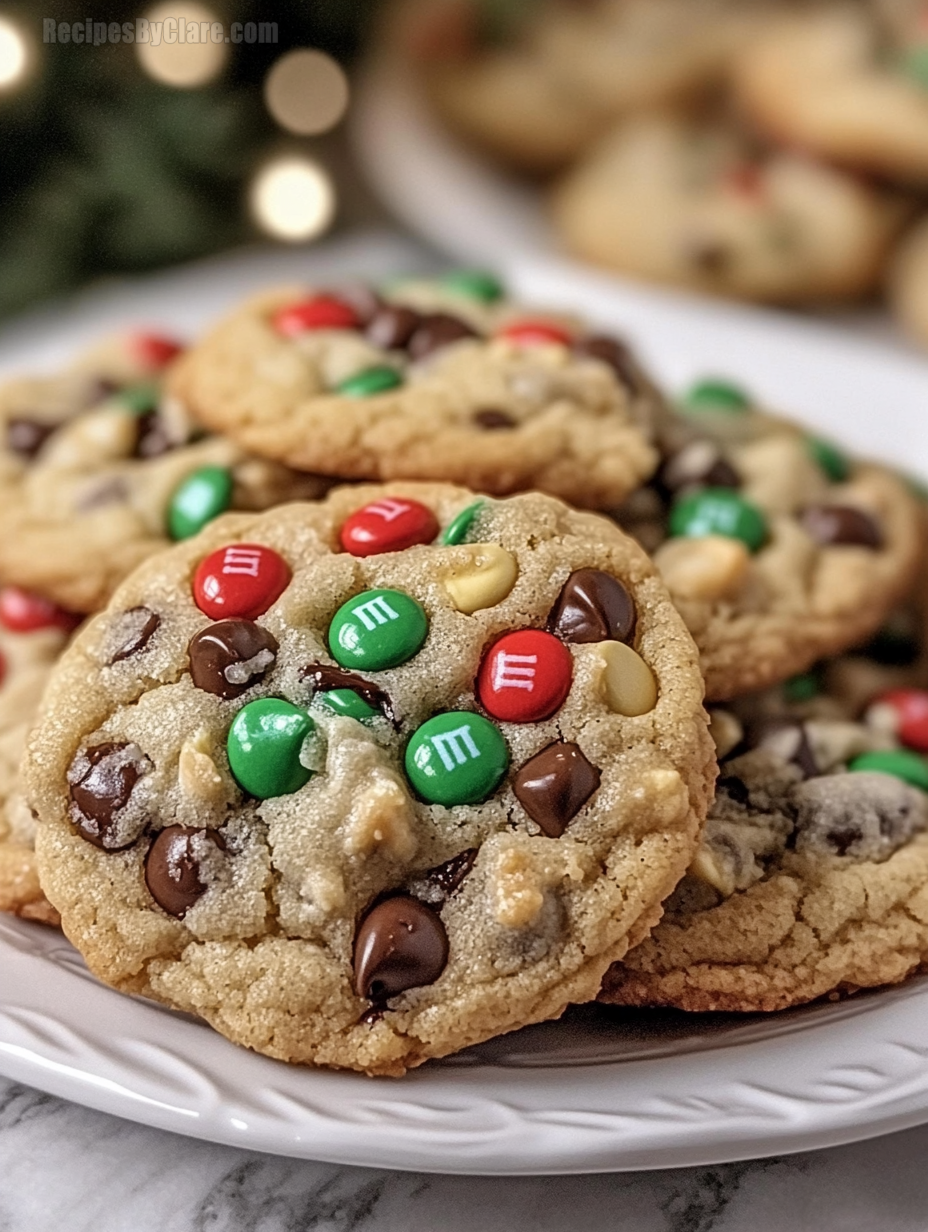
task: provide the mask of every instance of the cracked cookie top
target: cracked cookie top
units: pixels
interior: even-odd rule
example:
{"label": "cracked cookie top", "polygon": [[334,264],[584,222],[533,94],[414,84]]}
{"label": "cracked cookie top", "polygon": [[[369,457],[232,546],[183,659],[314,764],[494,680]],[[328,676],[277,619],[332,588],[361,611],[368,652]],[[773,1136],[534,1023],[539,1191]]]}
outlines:
{"label": "cracked cookie top", "polygon": [[206,436],[162,390],[164,372],[180,352],[180,345],[159,335],[131,334],[101,343],[57,376],[14,379],[0,388],[0,578],[38,591],[74,611],[96,611],[136,564],[174,539],[186,538],[225,509],[260,509],[282,500],[319,496],[329,485],[249,455],[230,441]]}
{"label": "cracked cookie top", "polygon": [[231,1039],[284,1059],[394,1073],[594,997],[607,965],[647,931],[694,852],[715,769],[695,648],[642,550],[610,523],[537,494],[496,501],[452,487],[413,484],[338,490],[320,505],[293,505],[258,516],[230,515],[136,571],[58,665],[26,764],[31,799],[40,820],[38,847],[46,890],[94,972],[107,981],[201,1015]]}
{"label": "cracked cookie top", "polygon": [[661,399],[624,343],[565,320],[511,305],[493,277],[460,271],[437,283],[402,283],[382,290],[346,285],[320,290],[296,287],[270,292],[244,305],[197,344],[173,370],[168,389],[194,416],[255,452],[300,469],[353,479],[385,480],[406,479],[457,482],[498,496],[535,487],[583,507],[602,508],[620,502],[653,472],[659,458],[653,444]]}

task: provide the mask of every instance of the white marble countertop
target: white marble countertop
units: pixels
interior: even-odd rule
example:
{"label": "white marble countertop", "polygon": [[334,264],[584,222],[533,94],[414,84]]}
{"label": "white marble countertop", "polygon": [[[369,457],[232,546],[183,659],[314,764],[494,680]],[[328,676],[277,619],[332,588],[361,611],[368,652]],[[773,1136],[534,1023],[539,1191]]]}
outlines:
{"label": "white marble countertop", "polygon": [[928,1126],[865,1143],[789,1157],[674,1171],[546,1178],[487,1179],[384,1172],[288,1160],[187,1139],[97,1113],[0,1079],[0,1232],[272,1232],[548,1232],[861,1232],[924,1232],[928,1225]]}

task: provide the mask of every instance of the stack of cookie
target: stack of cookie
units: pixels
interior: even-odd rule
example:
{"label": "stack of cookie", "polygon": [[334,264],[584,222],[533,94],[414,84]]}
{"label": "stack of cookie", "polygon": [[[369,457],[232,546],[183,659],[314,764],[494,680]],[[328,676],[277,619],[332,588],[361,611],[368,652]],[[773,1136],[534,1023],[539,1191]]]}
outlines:
{"label": "stack of cookie", "polygon": [[[97,610],[54,665],[21,769],[11,756],[2,845],[21,861],[23,892],[2,905],[61,925],[101,980],[200,1016],[232,1040],[281,1059],[392,1074],[594,999],[695,1009],[767,1009],[905,978],[928,951],[928,658],[922,651],[923,604],[913,590],[923,545],[922,507],[903,480],[759,408],[736,386],[706,380],[674,411],[624,343],[569,317],[515,306],[492,276],[460,271],[435,282],[281,288],[244,305],[183,354],[163,345],[157,371],[102,376],[99,357],[57,380],[15,385],[4,392],[10,530],[0,560],[0,625],[44,632],[45,664],[59,652],[78,612]],[[116,351],[139,355],[137,337]]]}
{"label": "stack of cookie", "polygon": [[548,200],[556,229],[569,251],[621,272],[708,293],[782,305],[858,300],[885,286],[899,319],[915,338],[928,344],[928,223],[918,221],[928,178],[928,41],[922,0],[598,0],[580,5],[564,0],[526,6],[504,32],[487,19],[497,7],[490,0],[451,1],[418,9],[401,41],[421,65],[421,78],[437,112],[455,131],[513,169],[553,180]]}

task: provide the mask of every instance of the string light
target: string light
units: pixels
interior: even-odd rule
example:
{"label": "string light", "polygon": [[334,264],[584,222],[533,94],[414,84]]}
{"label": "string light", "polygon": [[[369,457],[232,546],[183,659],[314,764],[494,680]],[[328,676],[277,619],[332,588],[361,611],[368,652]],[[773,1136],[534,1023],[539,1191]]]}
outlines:
{"label": "string light", "polygon": [[320,134],[334,127],[344,115],[349,99],[349,85],[343,70],[334,59],[322,52],[309,49],[296,49],[279,58],[267,76],[264,89],[265,103],[270,113],[279,125],[291,132],[303,136]]}
{"label": "string light", "polygon": [[251,188],[251,207],[258,224],[268,233],[277,238],[291,242],[307,241],[323,233],[332,222],[335,211],[335,194],[331,179],[325,170],[315,162],[305,157],[290,156],[270,162],[257,174]]}
{"label": "string light", "polygon": [[[223,41],[212,41],[211,30],[217,16],[209,9],[193,0],[168,0],[151,10],[145,15],[150,23],[175,23],[168,26],[162,25],[161,39],[157,44],[152,40],[137,43],[136,48],[141,66],[148,75],[163,84],[182,89],[196,88],[205,84],[217,76],[225,64],[228,50]],[[173,41],[165,41],[165,30],[171,33]]]}
{"label": "string light", "polygon": [[25,39],[17,27],[6,18],[0,17],[0,90],[10,90],[20,83],[25,75],[29,58]]}

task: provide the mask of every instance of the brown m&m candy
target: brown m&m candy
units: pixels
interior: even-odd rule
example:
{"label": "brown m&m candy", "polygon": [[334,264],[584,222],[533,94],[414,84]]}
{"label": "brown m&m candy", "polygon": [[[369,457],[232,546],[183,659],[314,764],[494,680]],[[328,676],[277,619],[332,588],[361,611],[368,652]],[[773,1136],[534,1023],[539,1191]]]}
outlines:
{"label": "brown m&m candy", "polygon": [[446,931],[439,916],[422,902],[408,895],[396,895],[375,905],[363,919],[357,932],[354,950],[355,992],[377,1005],[408,989],[434,983],[443,971],[448,959],[448,941]]}
{"label": "brown m&m candy", "polygon": [[859,508],[852,506],[818,504],[807,506],[801,514],[801,523],[810,536],[822,546],[860,546],[875,550],[882,548],[884,541],[880,527],[873,516]]}
{"label": "brown m&m candy", "polygon": [[145,881],[153,899],[164,911],[181,920],[207,889],[203,864],[213,851],[224,851],[225,845],[218,831],[173,825],[162,830],[153,841],[145,860]]}
{"label": "brown m&m candy", "polygon": [[238,619],[218,622],[197,633],[191,640],[188,647],[191,677],[196,687],[225,699],[237,698],[263,677],[276,661],[278,642],[268,630],[250,620]]}
{"label": "brown m&m candy", "polygon": [[513,784],[514,793],[531,819],[536,822],[547,836],[556,838],[563,834],[567,826],[598,788],[601,780],[601,771],[590,763],[578,745],[571,742],[557,742],[548,746],[523,765],[516,774]]}
{"label": "brown m&m candy", "polygon": [[130,825],[120,825],[120,813],[128,804],[134,788],[140,779],[152,769],[151,763],[136,743],[105,742],[78,753],[73,760],[67,774],[71,801],[70,816],[83,837],[95,845],[108,850],[117,850],[133,843],[145,825],[144,818],[133,818]]}
{"label": "brown m&m candy", "polygon": [[549,629],[569,643],[591,643],[609,640],[627,643],[634,630],[636,613],[633,601],[623,584],[607,573],[593,569],[581,569],[572,573],[565,584],[549,618]]}

